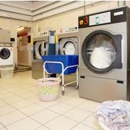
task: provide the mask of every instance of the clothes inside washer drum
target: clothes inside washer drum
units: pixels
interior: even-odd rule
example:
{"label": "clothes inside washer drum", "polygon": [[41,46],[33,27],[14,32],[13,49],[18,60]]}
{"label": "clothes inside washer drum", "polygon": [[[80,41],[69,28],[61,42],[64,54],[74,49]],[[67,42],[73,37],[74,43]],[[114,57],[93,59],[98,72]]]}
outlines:
{"label": "clothes inside washer drum", "polygon": [[111,52],[107,51],[106,48],[102,47],[96,47],[93,51],[90,58],[90,62],[93,66],[97,68],[102,69],[109,67],[112,63],[111,54]]}

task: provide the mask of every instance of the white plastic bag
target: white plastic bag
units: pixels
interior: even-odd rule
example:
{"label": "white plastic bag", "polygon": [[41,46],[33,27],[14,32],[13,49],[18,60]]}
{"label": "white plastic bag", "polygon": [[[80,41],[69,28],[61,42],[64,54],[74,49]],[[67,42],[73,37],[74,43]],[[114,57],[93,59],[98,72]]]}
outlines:
{"label": "white plastic bag", "polygon": [[101,46],[102,47],[96,47],[93,51],[90,58],[90,63],[95,67],[101,69],[107,68],[108,67],[112,64],[111,53],[105,49],[105,48]]}

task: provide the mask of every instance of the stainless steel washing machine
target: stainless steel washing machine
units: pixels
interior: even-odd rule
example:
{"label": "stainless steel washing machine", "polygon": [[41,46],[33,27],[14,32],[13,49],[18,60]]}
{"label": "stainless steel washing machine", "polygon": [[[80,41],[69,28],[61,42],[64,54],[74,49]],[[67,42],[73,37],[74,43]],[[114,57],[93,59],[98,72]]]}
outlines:
{"label": "stainless steel washing machine", "polygon": [[[56,44],[57,46],[57,54],[64,55],[78,55],[79,43],[79,37],[78,32],[72,32],[74,33],[70,33],[60,34],[58,36],[58,44]],[[65,76],[65,83],[70,82],[76,80],[75,77],[76,79],[76,74],[73,74]]]}
{"label": "stainless steel washing machine", "polygon": [[32,54],[32,77],[35,79],[42,78],[43,76],[43,64],[41,56],[44,55],[48,55],[48,38],[49,40],[48,36],[43,36],[45,37],[38,37],[33,39]]}
{"label": "stainless steel washing machine", "polygon": [[117,100],[121,99],[126,100],[130,100],[130,64],[130,9],[127,7],[121,7],[123,8],[119,8],[102,12],[100,12],[79,17],[78,22],[79,20],[79,36],[80,40],[79,45],[79,96],[81,97],[100,102],[108,100]]}

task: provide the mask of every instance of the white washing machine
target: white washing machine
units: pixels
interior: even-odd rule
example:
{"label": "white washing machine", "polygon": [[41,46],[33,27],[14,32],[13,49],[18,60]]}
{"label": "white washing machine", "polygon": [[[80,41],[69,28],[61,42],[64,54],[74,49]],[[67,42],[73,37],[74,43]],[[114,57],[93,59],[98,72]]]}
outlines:
{"label": "white washing machine", "polygon": [[4,66],[13,65],[13,46],[6,44],[6,46],[0,46],[0,66]]}
{"label": "white washing machine", "polygon": [[92,100],[102,102],[108,100],[130,100],[130,43],[130,9],[127,7],[123,7],[121,8],[113,9],[111,10],[107,10],[103,12],[99,12],[94,14],[90,14],[83,16],[79,17],[79,34],[80,38],[79,51],[79,93],[80,97],[86,98]]}

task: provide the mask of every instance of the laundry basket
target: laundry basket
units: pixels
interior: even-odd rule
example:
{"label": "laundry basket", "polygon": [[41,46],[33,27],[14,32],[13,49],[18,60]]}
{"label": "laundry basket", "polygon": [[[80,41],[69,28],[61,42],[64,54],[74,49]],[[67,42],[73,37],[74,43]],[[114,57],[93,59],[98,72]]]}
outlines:
{"label": "laundry basket", "polygon": [[60,81],[62,81],[58,78],[41,78],[43,79],[38,79],[36,82],[36,84],[38,88],[38,95],[40,100],[43,101],[52,101],[56,99],[57,99],[59,92]]}
{"label": "laundry basket", "polygon": [[[78,64],[78,55],[50,55],[48,56],[42,56],[43,63],[44,62],[49,61],[53,63],[49,64],[51,63],[46,63],[45,67],[48,73],[52,73],[61,74],[62,72],[62,68],[61,64],[56,64],[52,62],[59,62],[63,63],[64,69],[68,66],[79,65]],[[68,75],[76,72],[77,68],[77,66],[76,67],[72,67],[65,70],[64,75]]]}

